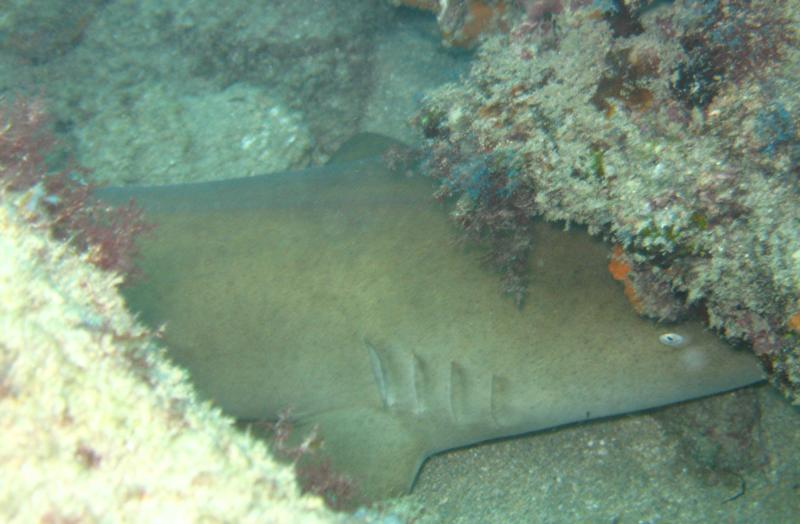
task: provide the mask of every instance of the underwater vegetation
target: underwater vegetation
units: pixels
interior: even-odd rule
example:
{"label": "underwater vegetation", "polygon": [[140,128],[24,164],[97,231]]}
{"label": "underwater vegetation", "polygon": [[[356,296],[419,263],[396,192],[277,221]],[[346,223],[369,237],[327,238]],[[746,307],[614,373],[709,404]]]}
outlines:
{"label": "underwater vegetation", "polygon": [[116,271],[126,278],[137,275],[133,257],[136,253],[135,240],[137,236],[150,230],[153,226],[143,220],[142,212],[132,200],[127,205],[114,208],[92,198],[95,186],[85,180],[85,170],[71,165],[57,169],[51,168],[51,158],[56,152],[56,142],[49,128],[49,120],[41,100],[18,97],[13,102],[0,105],[0,191],[15,199],[25,211],[28,220],[44,229],[49,229],[57,238],[68,239],[72,245],[88,254],[88,260],[100,269]]}
{"label": "underwater vegetation", "polygon": [[313,428],[309,434],[303,436],[299,441],[291,421],[291,411],[287,409],[280,413],[276,421],[256,423],[253,429],[266,431],[273,456],[292,464],[302,493],[310,493],[321,497],[329,508],[338,511],[354,506],[360,501],[355,481],[334,469],[329,459],[320,459],[314,456],[324,445],[324,439],[318,435],[318,428]]}
{"label": "underwater vegetation", "polygon": [[469,78],[429,93],[414,121],[425,139],[424,171],[439,182],[437,196],[451,200],[451,216],[469,238],[491,247],[490,262],[505,275],[505,290],[521,306],[525,296],[525,259],[533,249],[547,249],[528,234],[532,216],[582,225],[616,245],[610,268],[638,312],[667,322],[698,313],[727,340],[747,343],[760,358],[772,380],[792,401],[800,402],[800,214],[800,140],[798,136],[800,60],[797,50],[800,6],[797,1],[579,1],[537,0],[509,4],[504,17],[510,27],[483,34]]}
{"label": "underwater vegetation", "polygon": [[510,296],[518,307],[523,307],[526,296],[528,260],[533,240],[531,229],[535,215],[534,193],[529,186],[520,183],[520,172],[513,167],[512,157],[500,149],[487,154],[459,156],[453,154],[453,149],[432,148],[423,169],[438,169],[447,172],[435,195],[438,200],[455,200],[455,205],[451,215],[465,233],[467,240],[490,244],[484,257],[487,264],[502,275],[504,293]]}

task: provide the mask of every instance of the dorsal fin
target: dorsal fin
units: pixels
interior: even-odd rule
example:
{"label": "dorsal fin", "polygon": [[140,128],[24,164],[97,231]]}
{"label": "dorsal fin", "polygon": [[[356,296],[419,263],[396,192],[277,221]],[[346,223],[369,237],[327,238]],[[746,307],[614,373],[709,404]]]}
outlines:
{"label": "dorsal fin", "polygon": [[326,164],[328,165],[366,159],[376,157],[381,155],[387,150],[392,147],[400,147],[405,148],[409,147],[400,141],[387,136],[375,133],[365,132],[354,135],[341,145],[337,151],[333,154]]}

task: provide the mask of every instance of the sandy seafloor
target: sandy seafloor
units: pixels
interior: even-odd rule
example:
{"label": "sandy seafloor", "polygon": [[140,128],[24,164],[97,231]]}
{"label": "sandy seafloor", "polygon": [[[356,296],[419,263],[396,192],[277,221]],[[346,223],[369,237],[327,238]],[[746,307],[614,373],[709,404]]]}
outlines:
{"label": "sandy seafloor", "polygon": [[[443,453],[427,460],[409,497],[379,506],[418,522],[620,522],[668,522],[797,523],[800,513],[800,414],[768,386],[757,386],[743,391],[648,412],[566,427]],[[431,18],[407,14],[389,22],[391,30],[380,32],[374,46],[371,94],[356,128],[343,130],[348,135],[364,130],[380,132],[410,141],[415,137],[407,122],[415,107],[415,100],[427,89],[443,81],[453,80],[465,66],[464,57],[440,48]],[[24,80],[28,86],[37,85],[57,100],[60,89],[92,98],[93,78],[69,77],[69,69],[21,62],[7,54],[0,55],[0,81],[5,92],[12,92]],[[81,105],[65,95],[62,108]],[[91,165],[89,157],[80,160]],[[81,136],[78,129],[70,136]]]}
{"label": "sandy seafloor", "polygon": [[[445,522],[586,522],[609,523],[670,522],[795,523],[800,509],[800,458],[797,453],[800,437],[798,415],[781,397],[765,385],[734,393],[637,414],[565,427],[444,453],[429,460],[423,468],[411,497]],[[683,425],[707,408],[718,414],[739,403],[749,405],[750,413],[758,419],[748,449],[739,450],[747,465],[735,472],[715,471],[707,465],[702,444],[695,441],[702,429]],[[730,420],[711,420],[708,425],[724,432]],[[683,426],[685,433],[670,425]]]}

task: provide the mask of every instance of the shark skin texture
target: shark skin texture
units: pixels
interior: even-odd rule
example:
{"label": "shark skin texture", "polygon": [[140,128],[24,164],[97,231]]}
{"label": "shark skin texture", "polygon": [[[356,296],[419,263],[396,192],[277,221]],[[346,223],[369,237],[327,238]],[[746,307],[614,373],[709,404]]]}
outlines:
{"label": "shark skin texture", "polygon": [[[500,277],[481,265],[481,248],[462,245],[444,207],[432,199],[431,181],[390,172],[376,155],[387,143],[372,137],[356,137],[334,163],[320,168],[234,180],[174,186],[107,189],[100,197],[123,202],[134,196],[158,229],[141,242],[141,267],[146,277],[125,292],[131,309],[153,326],[166,322],[165,340],[171,359],[188,370],[199,393],[237,419],[273,420],[290,407],[298,434],[317,426],[332,467],[354,478],[367,501],[408,493],[425,458],[439,451],[576,422],[635,411],[721,392],[761,381],[764,377],[753,354],[733,349],[694,320],[668,325],[639,318],[607,271],[609,247],[581,231],[568,231],[544,222],[536,226],[527,303],[520,311],[501,291]],[[658,338],[667,333],[680,335],[684,343],[663,344]]]}

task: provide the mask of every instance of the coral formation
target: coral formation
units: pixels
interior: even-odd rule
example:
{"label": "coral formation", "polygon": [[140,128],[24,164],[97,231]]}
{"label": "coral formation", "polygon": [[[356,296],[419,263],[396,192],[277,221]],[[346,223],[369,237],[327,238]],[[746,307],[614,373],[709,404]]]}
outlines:
{"label": "coral formation", "polygon": [[270,450],[277,459],[291,463],[294,469],[301,492],[320,496],[330,508],[340,511],[355,508],[360,500],[358,488],[354,480],[338,471],[334,468],[329,458],[322,459],[315,455],[325,446],[324,439],[320,436],[318,427],[314,426],[308,435],[296,435],[292,421],[291,409],[286,409],[280,413],[276,421],[257,421],[247,426],[247,431],[270,442]]}
{"label": "coral formation", "polygon": [[134,238],[148,228],[134,204],[115,210],[90,197],[93,187],[74,178],[71,170],[50,172],[46,160],[54,144],[41,101],[18,98],[0,114],[0,423],[4,437],[0,446],[0,513],[7,522],[120,521],[194,521],[206,519],[261,522],[265,520],[322,522],[333,521],[319,500],[299,498],[292,471],[273,462],[263,445],[233,429],[231,420],[196,399],[185,373],[169,363],[156,341],[159,335],[137,324],[115,289],[133,273]]}
{"label": "coral formation", "polygon": [[94,185],[86,181],[80,168],[71,166],[54,172],[47,162],[47,157],[53,155],[55,140],[49,128],[49,122],[41,100],[29,100],[19,97],[6,107],[0,105],[0,191],[5,192],[22,207],[28,220],[50,230],[59,238],[68,238],[73,245],[88,253],[90,262],[102,269],[117,271],[126,278],[136,274],[133,259],[136,252],[135,238],[151,229],[152,225],[145,223],[140,210],[131,202],[120,208],[111,208],[92,198]]}
{"label": "coral formation", "polygon": [[[533,215],[583,225],[621,247],[611,265],[639,312],[668,321],[698,310],[728,340],[748,343],[762,360],[773,381],[790,398],[800,403],[800,340],[796,332],[800,276],[800,208],[796,204],[800,187],[800,140],[798,136],[800,54],[797,49],[800,6],[796,0],[616,2],[526,2],[510,30],[485,39],[467,80],[430,92],[414,122],[426,139],[425,171],[440,182],[439,196],[454,196],[453,216],[471,237],[474,232],[495,248],[494,260],[516,260],[538,245],[527,234],[527,224]],[[513,264],[498,265],[516,285],[515,297],[524,296],[524,280]]]}
{"label": "coral formation", "polygon": [[[79,168],[52,171],[49,161],[55,143],[41,99],[17,98],[7,107],[0,107],[0,424],[4,437],[0,450],[0,516],[9,521],[168,521],[229,520],[245,522],[340,522],[348,519],[327,512],[323,503],[336,510],[353,509],[360,501],[354,483],[311,453],[324,442],[313,431],[296,448],[288,444],[290,429],[286,420],[275,422],[269,451],[294,463],[294,470],[275,463],[262,440],[234,428],[234,421],[196,396],[186,371],[171,364],[159,343],[164,330],[144,328],[128,310],[117,288],[134,274],[135,238],[150,228],[133,200],[121,208],[110,207],[93,196],[94,185],[81,181]],[[368,519],[373,513],[362,509],[361,516]]]}
{"label": "coral formation", "polygon": [[464,48],[473,48],[481,38],[498,31],[505,31],[508,27],[506,20],[509,9],[505,0],[389,0],[392,4],[410,7],[432,12],[436,14],[443,41],[446,45]]}
{"label": "coral formation", "polygon": [[233,429],[232,421],[195,397],[185,372],[168,363],[151,334],[136,322],[115,290],[121,276],[89,266],[87,258],[27,220],[25,208],[4,193],[0,195],[0,432],[0,518],[5,522],[335,522],[343,520],[327,511],[319,498],[300,497],[291,469],[275,464],[263,444]]}

